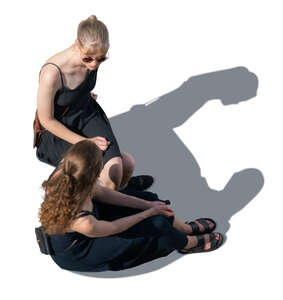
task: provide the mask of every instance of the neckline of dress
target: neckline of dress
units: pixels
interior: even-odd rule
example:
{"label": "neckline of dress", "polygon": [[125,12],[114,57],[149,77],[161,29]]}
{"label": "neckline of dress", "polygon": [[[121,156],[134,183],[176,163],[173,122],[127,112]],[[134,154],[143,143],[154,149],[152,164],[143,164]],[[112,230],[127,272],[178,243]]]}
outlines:
{"label": "neckline of dress", "polygon": [[85,82],[92,71],[91,69],[91,72],[88,68],[87,73],[84,79],[77,87],[73,89],[69,88],[64,85],[64,90],[71,91],[71,92],[76,90],[80,88],[81,84],[82,86],[84,82]]}

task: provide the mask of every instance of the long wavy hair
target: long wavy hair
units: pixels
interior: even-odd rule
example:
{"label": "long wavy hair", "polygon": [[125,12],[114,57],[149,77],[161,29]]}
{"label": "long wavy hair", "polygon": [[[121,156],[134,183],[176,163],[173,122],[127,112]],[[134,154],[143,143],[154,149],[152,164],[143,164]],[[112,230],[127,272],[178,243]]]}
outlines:
{"label": "long wavy hair", "polygon": [[41,205],[39,213],[40,222],[45,229],[47,234],[64,234],[68,225],[80,211],[83,204],[86,200],[92,194],[95,182],[99,175],[103,167],[102,152],[92,141],[84,140],[70,147],[63,157],[63,160],[61,164],[61,171],[55,176],[50,175],[49,179],[43,182],[42,186],[45,191],[44,200]]}

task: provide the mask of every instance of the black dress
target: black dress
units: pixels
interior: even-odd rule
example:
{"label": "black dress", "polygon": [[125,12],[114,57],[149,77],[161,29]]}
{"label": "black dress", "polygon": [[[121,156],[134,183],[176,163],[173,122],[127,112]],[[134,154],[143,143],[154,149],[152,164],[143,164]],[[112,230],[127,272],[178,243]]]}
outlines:
{"label": "black dress", "polygon": [[[79,86],[74,89],[70,89],[64,86],[62,73],[60,68],[54,63],[47,63],[43,65],[51,64],[57,67],[60,73],[62,86],[57,92],[54,99],[54,117],[69,129],[74,132],[82,136],[89,138],[97,136],[102,136],[111,142],[104,154],[103,159],[105,165],[107,161],[114,157],[121,156],[120,150],[109,121],[105,113],[98,103],[91,97],[90,93],[95,86],[96,82],[98,68],[94,70],[89,71],[85,79]],[[45,130],[41,137],[41,142],[36,152],[37,158],[41,161],[56,167],[61,160],[62,156],[71,145],[70,143],[54,135],[50,132]]]}
{"label": "black dress", "polygon": [[[91,238],[77,232],[73,232],[62,235],[50,235],[51,246],[55,252],[62,252],[51,256],[52,258],[59,267],[66,270],[86,272],[97,272],[109,270],[116,271],[131,268],[161,257],[166,256],[176,249],[183,249],[187,242],[187,238],[185,234],[172,227],[174,216],[168,217],[157,215],[146,219],[123,232],[118,234],[105,237]],[[113,221],[113,220],[140,212],[141,210],[130,208],[111,205],[93,201],[93,211],[83,211],[82,216],[92,214],[99,220]],[[128,189],[123,191],[123,193],[131,195],[151,201],[158,200],[157,194],[146,191],[136,191]],[[72,243],[72,247],[68,249]]]}

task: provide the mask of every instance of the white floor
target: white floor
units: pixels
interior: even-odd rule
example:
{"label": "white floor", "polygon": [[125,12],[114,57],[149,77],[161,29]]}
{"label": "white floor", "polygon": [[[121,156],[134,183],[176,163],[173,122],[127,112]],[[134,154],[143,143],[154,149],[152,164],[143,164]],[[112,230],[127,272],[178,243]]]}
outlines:
{"label": "white floor", "polygon": [[[282,24],[280,1],[122,1],[47,1],[13,1],[1,5],[2,45],[1,49],[2,115],[0,119],[2,131],[1,150],[2,183],[1,212],[1,247],[2,299],[61,299],[137,299],[155,298],[162,299],[237,299],[244,297],[256,299],[282,299],[281,279],[282,261],[282,240],[280,231],[282,223],[282,128]],[[53,168],[38,162],[32,149],[32,123],[35,111],[39,69],[50,56],[70,46],[76,36],[78,22],[92,14],[96,15],[108,26],[111,47],[109,53],[110,59],[101,66],[94,92],[98,94],[98,100],[110,118],[128,112],[132,106],[149,102],[178,88],[192,76],[239,67],[244,67],[257,76],[258,84],[257,96],[247,101],[225,106],[216,98],[208,102],[174,131],[193,156],[211,189],[221,191],[234,173],[247,169],[255,169],[264,177],[264,186],[245,206],[240,208],[232,215],[225,245],[215,252],[183,256],[160,268],[155,268],[152,262],[152,272],[143,272],[143,267],[138,267],[131,273],[122,270],[112,278],[98,274],[85,276],[59,269],[50,258],[40,254],[35,241],[34,227],[38,225],[37,215],[41,199],[40,185]],[[146,144],[144,149],[150,154],[156,145]],[[168,171],[173,181],[179,182],[178,174]],[[174,206],[179,207],[176,198]],[[156,119],[157,127],[161,119]],[[161,137],[156,136],[156,144]]]}

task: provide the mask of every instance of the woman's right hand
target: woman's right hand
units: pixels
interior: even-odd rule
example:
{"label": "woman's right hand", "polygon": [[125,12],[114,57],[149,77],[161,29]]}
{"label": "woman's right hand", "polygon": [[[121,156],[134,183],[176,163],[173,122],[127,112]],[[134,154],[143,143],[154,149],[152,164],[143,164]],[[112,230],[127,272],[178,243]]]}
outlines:
{"label": "woman's right hand", "polygon": [[158,215],[163,215],[167,217],[174,216],[174,211],[170,209],[167,205],[164,205],[164,203],[159,203],[161,204],[156,204],[156,205],[150,208],[149,209],[150,213],[151,211],[151,216]]}
{"label": "woman's right hand", "polygon": [[89,140],[96,144],[102,151],[106,151],[108,147],[110,144],[111,143],[104,138],[105,137],[95,136],[97,137],[89,138],[87,139]]}

